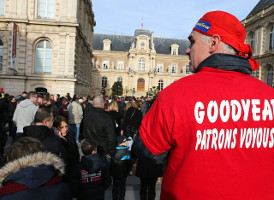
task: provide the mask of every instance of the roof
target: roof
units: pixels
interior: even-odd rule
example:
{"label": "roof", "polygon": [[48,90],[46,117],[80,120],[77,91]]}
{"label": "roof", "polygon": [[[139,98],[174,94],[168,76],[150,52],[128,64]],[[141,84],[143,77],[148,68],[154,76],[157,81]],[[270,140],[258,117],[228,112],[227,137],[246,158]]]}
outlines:
{"label": "roof", "polygon": [[248,15],[246,18],[250,17],[254,15],[260,11],[274,4],[274,0],[260,0],[258,3]]}
{"label": "roof", "polygon": [[[114,51],[123,51],[128,52],[130,49],[132,41],[133,42],[135,42],[135,37],[139,35],[146,35],[150,37],[151,37],[150,31],[146,30],[138,29],[135,32],[134,36],[116,35],[108,34],[104,34],[94,33],[93,38],[93,50],[103,50],[103,40],[108,39],[111,41],[111,50]],[[181,55],[186,55],[185,52],[189,45],[189,41],[185,39],[180,39],[162,38],[154,37],[153,40],[155,47],[156,53],[161,54],[166,54],[170,55],[171,51],[171,48],[170,50],[172,44],[178,44],[179,46],[179,50],[178,54]]]}

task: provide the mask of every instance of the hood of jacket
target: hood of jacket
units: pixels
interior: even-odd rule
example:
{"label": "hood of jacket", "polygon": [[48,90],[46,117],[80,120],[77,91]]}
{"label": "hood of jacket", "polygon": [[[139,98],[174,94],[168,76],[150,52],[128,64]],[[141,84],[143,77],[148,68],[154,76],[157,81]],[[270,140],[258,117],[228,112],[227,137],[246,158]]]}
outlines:
{"label": "hood of jacket", "polygon": [[32,126],[28,126],[23,128],[23,132],[24,136],[28,136],[38,138],[36,139],[42,140],[52,134],[54,135],[53,131],[47,127],[42,125],[30,125]]}
{"label": "hood of jacket", "polygon": [[10,181],[24,185],[25,185],[29,188],[38,188],[49,181],[55,176],[64,174],[65,168],[63,161],[60,158],[53,154],[48,152],[39,152],[37,153],[31,154],[9,162],[4,166],[0,170],[0,188],[2,188],[5,183]]}
{"label": "hood of jacket", "polygon": [[102,164],[103,160],[101,158],[98,153],[94,154],[85,156],[82,157],[81,161],[81,165],[86,171],[91,172],[89,173],[95,172],[101,169],[102,168]]}
{"label": "hood of jacket", "polygon": [[26,99],[22,101],[17,105],[23,108],[25,108],[29,106],[35,106],[33,102],[29,99]]}

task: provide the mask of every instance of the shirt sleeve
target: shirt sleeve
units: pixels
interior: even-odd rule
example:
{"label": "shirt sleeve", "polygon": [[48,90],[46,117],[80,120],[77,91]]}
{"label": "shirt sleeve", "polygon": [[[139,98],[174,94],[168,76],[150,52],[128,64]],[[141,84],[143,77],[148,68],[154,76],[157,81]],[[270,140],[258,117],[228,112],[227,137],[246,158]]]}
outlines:
{"label": "shirt sleeve", "polygon": [[165,103],[163,97],[159,94],[153,105],[145,116],[143,120],[142,121],[139,131],[140,136],[144,144],[147,148],[152,154],[157,155],[168,151],[172,147],[171,144],[171,136],[173,127],[174,117],[172,113],[169,108],[169,104]]}

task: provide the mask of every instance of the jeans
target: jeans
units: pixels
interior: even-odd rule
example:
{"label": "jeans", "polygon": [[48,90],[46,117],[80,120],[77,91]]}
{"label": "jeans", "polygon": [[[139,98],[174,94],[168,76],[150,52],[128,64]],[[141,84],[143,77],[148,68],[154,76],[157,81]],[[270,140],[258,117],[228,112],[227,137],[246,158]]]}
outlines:
{"label": "jeans", "polygon": [[75,137],[76,143],[79,143],[80,127],[80,124],[69,124],[69,132],[71,132],[75,133]]}
{"label": "jeans", "polygon": [[113,182],[112,197],[113,200],[124,200],[125,196],[126,179],[127,178],[118,179],[114,179],[113,177]]}

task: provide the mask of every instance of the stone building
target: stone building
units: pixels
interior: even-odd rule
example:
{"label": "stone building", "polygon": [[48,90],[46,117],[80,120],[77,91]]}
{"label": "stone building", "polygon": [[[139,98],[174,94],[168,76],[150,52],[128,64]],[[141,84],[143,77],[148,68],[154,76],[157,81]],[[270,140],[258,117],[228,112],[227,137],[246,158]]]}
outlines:
{"label": "stone building", "polygon": [[0,0],[0,88],[4,88],[5,92],[15,95],[20,94],[24,90],[28,91],[35,90],[39,92],[48,92],[52,94],[57,94],[64,95],[69,92],[72,95],[76,93],[81,95],[85,95],[89,93],[91,87],[92,53],[93,28],[95,24],[91,0]]}
{"label": "stone building", "polygon": [[133,36],[102,34],[98,34],[94,33],[93,42],[93,52],[94,56],[93,61],[94,66],[92,74],[92,92],[95,94],[104,91],[106,95],[111,95],[111,87],[113,86],[114,82],[121,81],[123,86],[124,95],[133,95],[137,97],[146,96],[149,89],[155,86],[159,86],[160,90],[166,87],[175,81],[190,74],[189,67],[188,68],[189,59],[185,52],[189,44],[188,40],[163,38],[154,37],[154,33],[143,29],[137,29]]}
{"label": "stone building", "polygon": [[274,65],[274,0],[260,0],[258,3],[249,14],[242,22],[246,29],[247,34],[246,39],[246,43],[250,44],[253,50],[253,57],[259,62],[261,67],[254,72],[253,71],[253,76],[261,80],[274,88],[274,78],[273,80],[274,73],[273,69]]}

